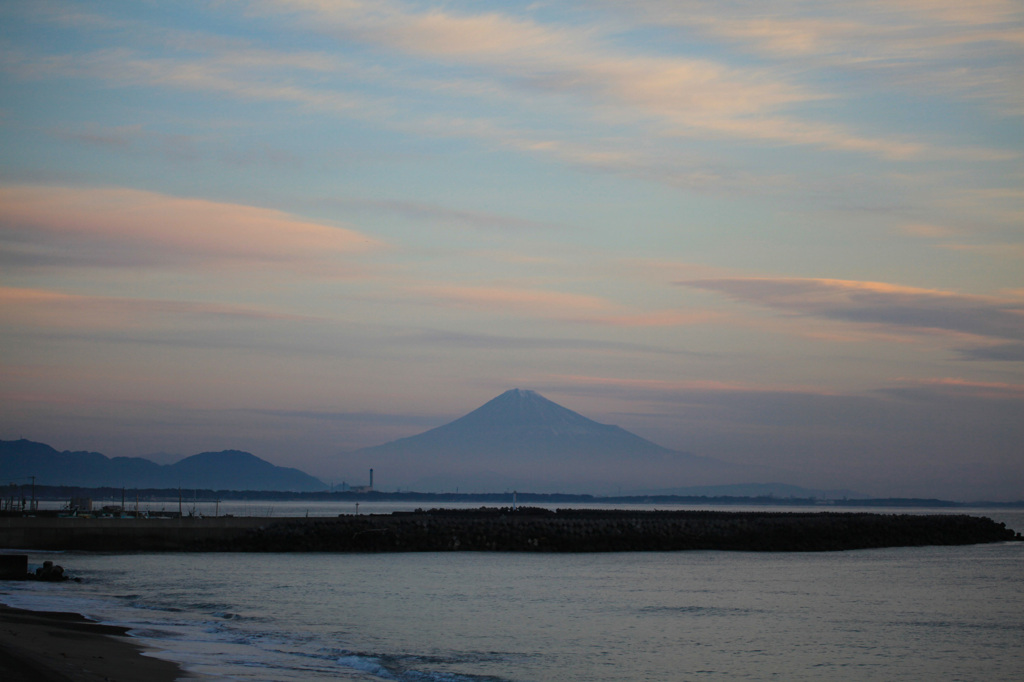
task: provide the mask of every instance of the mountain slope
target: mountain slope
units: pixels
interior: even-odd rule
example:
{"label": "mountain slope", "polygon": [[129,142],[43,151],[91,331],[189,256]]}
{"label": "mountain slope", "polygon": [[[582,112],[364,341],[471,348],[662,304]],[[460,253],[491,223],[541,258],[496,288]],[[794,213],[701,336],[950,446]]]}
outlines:
{"label": "mountain slope", "polygon": [[512,456],[525,456],[529,453],[558,455],[590,453],[594,456],[607,452],[629,457],[643,454],[660,455],[678,454],[635,435],[617,426],[598,423],[553,402],[533,391],[512,389],[491,400],[479,408],[452,422],[420,434],[369,449],[381,452],[405,450],[411,448],[420,453],[471,455],[486,452]]}
{"label": "mountain slope", "polygon": [[411,487],[422,490],[500,491],[513,488],[533,491],[588,492],[615,492],[641,487],[737,482],[747,482],[747,472],[727,463],[667,449],[619,427],[598,423],[551,401],[533,391],[511,389],[457,420],[420,434],[345,454],[346,470],[355,472],[364,467],[374,467],[378,486]]}
{"label": "mountain slope", "polygon": [[205,452],[185,458],[169,466],[171,474],[178,477],[183,487],[201,487],[219,489],[250,490],[281,490],[304,491],[322,490],[328,487],[320,481],[297,469],[276,466],[249,453],[235,450],[227,450],[220,452]]}
{"label": "mountain slope", "polygon": [[97,452],[73,451],[60,452],[46,444],[22,439],[17,441],[0,441],[0,484],[21,483],[35,475],[37,484],[70,485],[86,487],[132,485],[139,487],[153,487],[160,478],[161,466],[140,458],[119,457],[111,459]]}
{"label": "mountain slope", "polygon": [[324,490],[327,486],[317,479],[298,470],[276,466],[249,453],[230,451],[195,455],[170,465],[160,465],[142,458],[117,457],[111,458],[95,452],[59,452],[48,445],[23,439],[16,441],[0,441],[0,484],[28,482],[30,476],[35,476],[37,484],[91,487],[174,488],[178,487],[232,490],[281,490],[304,491]]}

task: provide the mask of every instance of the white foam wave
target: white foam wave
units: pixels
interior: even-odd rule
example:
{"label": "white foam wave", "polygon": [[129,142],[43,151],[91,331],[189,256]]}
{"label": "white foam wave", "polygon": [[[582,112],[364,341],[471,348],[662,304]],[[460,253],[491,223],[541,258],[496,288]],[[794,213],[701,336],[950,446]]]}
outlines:
{"label": "white foam wave", "polygon": [[378,658],[356,655],[350,655],[337,658],[337,664],[358,670],[375,676],[382,679],[391,680],[397,679],[383,666]]}

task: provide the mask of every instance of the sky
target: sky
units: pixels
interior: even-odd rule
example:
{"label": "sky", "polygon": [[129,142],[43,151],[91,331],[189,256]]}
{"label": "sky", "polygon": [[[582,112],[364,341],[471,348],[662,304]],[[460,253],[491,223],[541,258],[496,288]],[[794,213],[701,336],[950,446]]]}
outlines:
{"label": "sky", "polygon": [[793,473],[786,482],[882,495],[1024,500],[1024,4],[1018,0],[782,0],[754,5],[726,0],[600,0],[528,3],[276,0],[185,2],[0,2],[0,439],[30,438],[63,449],[168,459],[230,447],[337,482],[364,476],[348,470],[343,452],[415,434],[454,419],[510,388],[531,389],[596,421],[620,426],[667,447],[740,464],[771,465]]}

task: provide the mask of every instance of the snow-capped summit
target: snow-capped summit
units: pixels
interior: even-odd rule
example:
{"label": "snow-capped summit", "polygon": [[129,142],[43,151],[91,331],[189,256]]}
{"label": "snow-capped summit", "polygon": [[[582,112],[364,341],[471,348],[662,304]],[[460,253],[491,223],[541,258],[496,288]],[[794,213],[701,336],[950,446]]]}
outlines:
{"label": "snow-capped summit", "polygon": [[551,401],[534,391],[517,389],[507,391],[466,415],[438,429],[453,433],[458,432],[464,439],[474,432],[489,440],[506,437],[551,435],[570,435],[585,436],[589,434],[605,435],[618,427],[604,425],[586,418]]}

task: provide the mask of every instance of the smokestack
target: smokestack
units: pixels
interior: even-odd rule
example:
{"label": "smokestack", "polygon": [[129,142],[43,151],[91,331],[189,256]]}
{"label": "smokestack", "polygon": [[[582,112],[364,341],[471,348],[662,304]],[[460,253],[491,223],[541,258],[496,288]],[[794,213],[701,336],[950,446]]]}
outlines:
{"label": "smokestack", "polygon": [[371,468],[369,472],[369,488],[372,492],[373,488],[373,478],[374,470]]}

